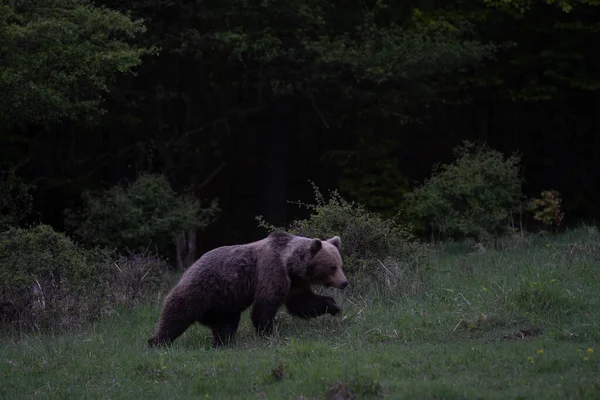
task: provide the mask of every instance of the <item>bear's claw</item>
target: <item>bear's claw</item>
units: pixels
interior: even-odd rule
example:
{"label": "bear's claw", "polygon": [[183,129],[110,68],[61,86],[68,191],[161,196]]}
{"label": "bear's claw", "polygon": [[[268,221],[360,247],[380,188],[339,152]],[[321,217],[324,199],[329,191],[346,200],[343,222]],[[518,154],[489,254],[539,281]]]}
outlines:
{"label": "bear's claw", "polygon": [[162,346],[170,343],[168,342],[170,341],[162,339],[164,340],[162,340],[156,337],[152,337],[148,339],[148,347],[152,348]]}
{"label": "bear's claw", "polygon": [[341,308],[336,304],[334,299],[330,297],[326,297],[326,307],[327,311],[330,315],[334,316],[340,312]]}

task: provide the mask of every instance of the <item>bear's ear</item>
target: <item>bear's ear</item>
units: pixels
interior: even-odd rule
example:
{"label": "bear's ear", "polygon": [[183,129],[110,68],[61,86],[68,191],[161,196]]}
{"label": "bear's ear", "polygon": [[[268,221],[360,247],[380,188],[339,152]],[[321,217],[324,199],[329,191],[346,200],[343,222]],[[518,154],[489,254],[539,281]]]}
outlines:
{"label": "bear's ear", "polygon": [[322,247],[322,243],[321,240],[317,239],[313,239],[311,242],[310,248],[311,256],[315,256],[317,252],[319,252],[320,251]]}
{"label": "bear's ear", "polygon": [[335,236],[331,238],[326,241],[333,245],[337,248],[339,249],[341,245],[341,240],[339,236]]}

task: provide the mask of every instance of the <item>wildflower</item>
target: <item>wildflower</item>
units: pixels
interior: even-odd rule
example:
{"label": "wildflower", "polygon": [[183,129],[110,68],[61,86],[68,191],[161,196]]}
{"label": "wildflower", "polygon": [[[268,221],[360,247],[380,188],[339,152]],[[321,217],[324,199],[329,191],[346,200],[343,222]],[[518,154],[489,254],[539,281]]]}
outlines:
{"label": "wildflower", "polygon": [[532,365],[534,362],[534,361],[532,357],[527,357],[527,358],[530,362]]}
{"label": "wildflower", "polygon": [[487,292],[487,289],[484,285],[483,287],[483,291],[486,292]]}
{"label": "wildflower", "polygon": [[588,348],[587,352],[589,353],[587,354],[593,354],[594,351],[593,348],[589,347],[591,348]]}
{"label": "wildflower", "polygon": [[589,361],[589,358],[587,357],[582,358],[585,360],[583,361]]}
{"label": "wildflower", "polygon": [[544,350],[542,349],[538,350],[537,349],[537,354],[544,354]]}

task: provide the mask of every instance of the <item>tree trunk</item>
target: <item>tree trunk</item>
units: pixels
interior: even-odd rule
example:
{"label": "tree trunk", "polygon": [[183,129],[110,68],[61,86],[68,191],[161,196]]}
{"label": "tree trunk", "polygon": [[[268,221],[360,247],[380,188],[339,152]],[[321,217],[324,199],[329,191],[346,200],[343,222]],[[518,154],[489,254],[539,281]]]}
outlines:
{"label": "tree trunk", "polygon": [[184,245],[185,241],[185,233],[181,233],[181,234],[177,236],[175,240],[176,250],[176,257],[177,269],[179,270],[183,270],[187,267],[184,266],[184,258],[185,256],[183,251],[185,247]]}
{"label": "tree trunk", "polygon": [[188,230],[186,240],[187,238],[187,251],[184,262],[185,268],[186,268],[193,264],[196,260],[197,255],[196,252],[197,228],[193,228]]}
{"label": "tree trunk", "polygon": [[195,262],[197,258],[197,249],[196,245],[197,235],[197,229],[193,228],[186,232],[182,232],[175,240],[176,250],[176,256],[177,268],[180,270],[185,270]]}

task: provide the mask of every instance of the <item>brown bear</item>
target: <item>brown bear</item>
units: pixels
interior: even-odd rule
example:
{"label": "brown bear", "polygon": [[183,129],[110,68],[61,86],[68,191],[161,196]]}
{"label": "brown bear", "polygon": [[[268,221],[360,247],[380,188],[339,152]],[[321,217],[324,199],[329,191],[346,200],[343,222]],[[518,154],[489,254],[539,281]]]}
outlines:
{"label": "brown bear", "polygon": [[338,236],[325,240],[307,238],[278,231],[257,242],[219,247],[206,253],[185,271],[177,284],[165,298],[157,330],[147,343],[152,346],[170,343],[178,337],[194,322],[198,322],[212,329],[214,347],[228,345],[235,336],[242,312],[252,305],[251,320],[258,334],[268,334],[272,332],[274,318],[280,306],[285,305],[290,314],[302,318],[312,318],[328,313],[335,316],[341,309],[331,297],[318,295],[311,290],[311,286],[319,285],[344,289],[349,283],[342,269],[342,259],[339,249],[342,242]]}

